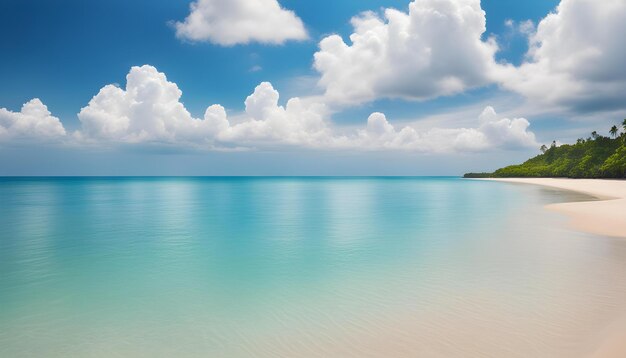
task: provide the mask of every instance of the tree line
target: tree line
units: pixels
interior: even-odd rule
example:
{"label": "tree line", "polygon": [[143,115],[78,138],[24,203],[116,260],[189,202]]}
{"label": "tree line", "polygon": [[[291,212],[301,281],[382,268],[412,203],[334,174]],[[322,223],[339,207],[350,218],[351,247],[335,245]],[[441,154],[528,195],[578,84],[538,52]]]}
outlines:
{"label": "tree line", "polygon": [[620,126],[614,124],[609,130],[609,136],[603,136],[594,130],[588,138],[579,138],[575,144],[558,145],[554,140],[550,146],[542,145],[540,149],[541,154],[521,164],[509,166],[499,169],[492,173],[467,173],[464,177],[468,178],[491,177],[557,177],[580,178],[626,178],[626,119],[624,119]]}

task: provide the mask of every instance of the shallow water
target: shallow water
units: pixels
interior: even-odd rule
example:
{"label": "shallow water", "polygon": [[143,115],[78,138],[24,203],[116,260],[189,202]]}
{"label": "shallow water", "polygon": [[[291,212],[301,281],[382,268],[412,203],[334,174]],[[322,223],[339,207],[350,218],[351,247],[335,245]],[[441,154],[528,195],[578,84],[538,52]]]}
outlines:
{"label": "shallow water", "polygon": [[583,234],[567,229],[564,218],[541,208],[548,203],[590,199],[581,195],[539,187],[447,178],[109,178],[54,179],[0,178],[0,357],[139,357],[170,356],[253,357],[582,357],[601,341],[609,324],[626,313],[626,241]]}

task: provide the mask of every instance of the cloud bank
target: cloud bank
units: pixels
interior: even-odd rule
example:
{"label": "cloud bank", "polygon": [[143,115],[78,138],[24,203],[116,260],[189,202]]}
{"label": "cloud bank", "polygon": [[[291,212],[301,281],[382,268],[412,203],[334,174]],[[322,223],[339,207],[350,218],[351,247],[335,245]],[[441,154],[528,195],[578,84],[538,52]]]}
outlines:
{"label": "cloud bank", "polygon": [[281,7],[277,0],[198,0],[190,5],[190,13],[184,21],[175,23],[176,33],[179,38],[194,41],[205,41],[224,46],[229,46],[254,42],[270,44],[281,44],[288,40],[305,40],[308,36],[302,21],[293,11],[287,10]]}
{"label": "cloud bank", "polygon": [[269,82],[260,83],[245,101],[245,112],[237,116],[236,121],[231,121],[223,107],[219,105],[208,106],[203,118],[194,118],[180,101],[182,93],[176,84],[167,80],[165,75],[151,65],[130,68],[125,89],[110,85],[104,86],[78,114],[83,128],[74,135],[82,140],[97,143],[160,143],[218,150],[271,148],[288,146],[315,149],[368,150],[402,150],[428,152],[477,151],[499,148],[533,147],[537,145],[534,134],[528,130],[529,124],[525,119],[499,119],[491,106],[481,115],[476,128],[444,129],[433,129],[420,134],[409,125],[397,131],[381,112],[370,115],[365,129],[358,129],[352,133],[344,133],[331,125],[329,109],[324,104],[311,99],[290,98],[284,106],[279,105],[279,94]]}
{"label": "cloud bank", "polygon": [[377,150],[383,149],[404,150],[431,153],[469,152],[485,151],[496,148],[507,149],[531,148],[538,146],[534,133],[529,131],[530,122],[523,118],[510,119],[506,118],[499,118],[495,111],[492,107],[486,107],[479,117],[478,126],[474,128],[434,128],[419,134],[414,128],[407,126],[399,130],[389,123],[384,114],[380,113],[372,113],[368,119],[366,129],[358,131],[358,136],[354,143],[359,147]]}
{"label": "cloud bank", "polygon": [[397,130],[383,114],[377,112],[370,115],[364,128],[348,129],[335,128],[330,119],[331,113],[324,104],[311,99],[290,98],[284,106],[279,105],[279,92],[268,82],[260,83],[245,101],[245,111],[231,119],[223,106],[216,104],[208,107],[202,118],[194,118],[180,101],[182,91],[153,66],[145,65],[140,67],[132,67],[126,78],[127,82],[125,88],[109,85],[103,87],[78,114],[82,127],[69,136],[58,118],[54,117],[40,100],[35,99],[25,104],[19,113],[0,108],[0,142],[27,139],[55,140],[76,145],[163,145],[210,150],[250,150],[292,147],[316,150],[337,150],[370,151],[392,150],[428,153],[442,153],[491,150],[496,148],[509,149],[538,146],[534,134],[529,131],[529,122],[522,118],[513,119],[499,118],[492,107],[487,107],[478,119],[474,128],[435,128],[420,133],[409,125]]}

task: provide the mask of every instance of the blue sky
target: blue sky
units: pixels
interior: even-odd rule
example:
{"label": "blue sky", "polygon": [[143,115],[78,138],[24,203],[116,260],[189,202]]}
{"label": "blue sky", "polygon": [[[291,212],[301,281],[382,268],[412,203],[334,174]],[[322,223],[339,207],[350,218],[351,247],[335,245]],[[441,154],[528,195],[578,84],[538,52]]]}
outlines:
{"label": "blue sky", "polygon": [[[40,97],[56,115],[73,125],[78,126],[76,114],[102,86],[111,83],[123,83],[129,68],[134,65],[150,64],[156,66],[183,89],[183,100],[190,110],[200,114],[209,103],[219,102],[228,108],[243,108],[243,100],[260,81],[288,84],[293,77],[316,75],[312,69],[312,55],[317,49],[317,40],[325,34],[339,33],[346,37],[351,33],[350,18],[360,12],[388,7],[403,9],[409,5],[407,0],[385,1],[362,0],[346,1],[282,1],[283,6],[294,10],[305,22],[311,34],[312,40],[276,46],[268,46],[256,44],[226,48],[203,43],[193,44],[178,40],[168,22],[184,19],[189,11],[190,1],[133,1],[113,0],[105,2],[74,0],[54,2],[41,0],[37,1],[7,1],[0,5],[0,41],[9,56],[0,56],[0,90],[1,106],[16,109],[33,97]],[[515,1],[511,0],[482,1],[483,9],[488,13],[487,32],[503,36],[509,32],[504,24],[505,20],[539,20],[555,7],[558,1],[548,0]],[[511,46],[501,53],[502,57],[512,61],[519,61],[526,50],[526,40],[516,35]],[[256,65],[263,66],[263,71],[249,73],[250,69]]]}
{"label": "blue sky", "polygon": [[[322,116],[339,132],[365,125],[371,112],[382,112],[398,131],[405,123],[421,130],[471,127],[486,106],[493,106],[500,116],[527,119],[537,143],[553,138],[556,133],[563,133],[563,141],[585,135],[587,129],[616,121],[623,108],[607,105],[608,110],[585,111],[569,105],[579,98],[565,93],[549,105],[533,99],[543,96],[502,80],[477,80],[450,94],[433,93],[425,98],[408,98],[378,91],[373,96],[346,99],[350,103],[334,104],[343,101],[324,94],[324,87],[317,84],[324,71],[314,66],[314,54],[320,50],[320,41],[332,34],[339,34],[349,46],[348,36],[355,31],[349,20],[363,11],[373,11],[381,18],[384,8],[396,8],[406,14],[410,0],[378,1],[369,0],[321,1],[279,0],[281,8],[290,10],[304,24],[308,39],[286,40],[278,45],[254,41],[226,47],[208,40],[190,40],[177,35],[175,22],[183,22],[190,13],[190,0],[112,1],[102,2],[78,0],[34,1],[5,1],[0,4],[0,43],[4,49],[0,61],[0,107],[16,114],[29,99],[38,98],[62,124],[68,136],[75,131],[81,132],[83,124],[77,115],[106,84],[114,84],[124,89],[131,66],[151,65],[182,91],[180,101],[194,118],[202,118],[208,105],[219,104],[225,108],[231,123],[237,122],[245,110],[244,101],[262,81],[268,81],[280,95],[279,105],[284,106],[291,97],[314,98],[328,108]],[[492,169],[493,165],[510,164],[536,152],[532,147],[510,143],[490,145],[469,154],[459,150],[386,150],[387,146],[371,146],[366,150],[355,147],[319,151],[308,146],[255,145],[237,153],[166,144],[164,150],[154,150],[154,140],[145,148],[145,143],[112,143],[89,144],[40,142],[21,132],[0,145],[1,175],[36,174],[154,174],[316,174],[461,174],[468,161],[455,159],[470,155],[476,170]],[[529,36],[520,25],[529,19],[535,26],[560,3],[554,0],[484,0],[479,4],[486,14],[486,30],[479,38],[486,43],[492,35],[499,49],[493,59],[494,63],[508,64],[522,73],[527,56]],[[41,166],[41,154],[49,162],[63,161],[70,154],[76,164],[57,167]],[[276,160],[292,164],[293,170],[268,165]],[[243,139],[228,144],[228,148],[241,147]],[[102,168],[89,164],[105,157]],[[177,162],[166,168],[154,163],[165,162]],[[212,166],[206,171],[189,168],[198,166]],[[117,170],[115,162],[132,169]],[[462,52],[452,52],[449,56],[463,56]],[[580,83],[597,83],[581,78]],[[576,3],[584,0],[562,0]]]}

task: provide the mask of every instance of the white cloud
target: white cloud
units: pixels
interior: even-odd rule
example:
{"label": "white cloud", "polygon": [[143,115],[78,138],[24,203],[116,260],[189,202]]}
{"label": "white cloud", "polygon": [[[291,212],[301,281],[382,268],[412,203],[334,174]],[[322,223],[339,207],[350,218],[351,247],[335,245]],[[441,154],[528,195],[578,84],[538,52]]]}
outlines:
{"label": "white cloud", "polygon": [[530,124],[528,120],[524,118],[515,118],[511,119],[505,118],[499,118],[493,107],[486,107],[479,117],[480,123],[478,129],[487,139],[492,146],[508,148],[512,149],[526,147],[535,147],[538,145],[534,133],[529,131]]}
{"label": "white cloud", "polygon": [[366,129],[359,131],[356,143],[358,147],[376,150],[382,149],[407,150],[431,153],[464,152],[471,151],[483,151],[497,148],[506,149],[513,149],[538,146],[534,133],[529,131],[529,122],[523,118],[510,119],[506,118],[499,118],[492,107],[486,107],[480,116],[477,128],[433,128],[421,133],[409,126],[397,130],[387,120],[383,113],[373,113],[368,119]]}
{"label": "white cloud", "polygon": [[523,35],[528,36],[534,33],[535,29],[535,23],[531,20],[526,20],[518,22],[511,19],[507,19],[504,23],[506,27],[510,30],[512,34],[519,34]]}
{"label": "white cloud", "polygon": [[268,81],[261,83],[245,101],[245,112],[230,120],[221,105],[209,106],[202,119],[193,118],[180,101],[182,93],[175,83],[169,82],[165,75],[152,66],[133,67],[129,72],[125,89],[109,85],[104,87],[78,115],[83,129],[77,134],[77,138],[98,143],[163,143],[179,146],[189,146],[206,149],[245,149],[274,148],[287,146],[323,150],[399,150],[425,152],[481,151],[496,148],[510,148],[536,146],[534,134],[528,131],[529,122],[524,119],[499,119],[492,107],[487,107],[474,127],[455,129],[436,128],[420,133],[409,125],[397,131],[381,112],[370,115],[365,128],[346,133],[331,125],[330,112],[324,104],[312,99],[290,98],[284,106],[279,105],[279,94]]}
{"label": "white cloud", "polygon": [[481,9],[480,0],[415,0],[409,4],[409,13],[386,8],[383,19],[370,11],[352,19],[354,33],[350,36],[351,44],[346,44],[339,35],[331,35],[320,41],[320,49],[315,55],[314,67],[322,75],[319,83],[325,90],[328,98],[338,102],[357,103],[383,98],[425,99],[459,93],[467,89],[491,83],[497,45],[492,38],[484,42],[481,38],[486,29],[485,12]]}
{"label": "white cloud", "polygon": [[182,93],[176,84],[167,80],[165,75],[152,66],[145,65],[140,67],[132,67],[127,77],[127,84],[125,89],[110,85],[103,87],[80,112],[78,116],[82,124],[82,129],[78,136],[84,140],[107,142],[138,143],[151,142],[198,146],[208,148],[263,144],[304,144],[323,141],[323,137],[328,137],[328,128],[323,118],[326,106],[316,103],[309,104],[297,98],[290,99],[285,108],[278,105],[278,94],[269,83],[263,83],[258,86],[253,94],[246,99],[246,112],[241,122],[236,124],[229,123],[225,109],[219,105],[212,105],[206,111],[203,119],[194,118],[180,101]]}
{"label": "white cloud", "polygon": [[528,35],[529,35],[533,34],[536,30],[535,23],[531,20],[526,20],[521,22],[520,22],[518,26],[518,31],[523,34]]}
{"label": "white cloud", "polygon": [[251,146],[265,145],[263,146],[290,145],[312,147],[330,144],[333,140],[331,130],[325,118],[328,114],[326,106],[320,103],[304,101],[296,97],[289,100],[285,107],[278,105],[279,93],[267,82],[263,82],[255,88],[254,93],[246,98],[245,105],[245,121],[232,125],[220,132],[218,138],[222,142],[240,146],[244,145]]}
{"label": "white cloud", "polygon": [[429,99],[463,92],[471,88],[494,84],[522,95],[529,100],[528,104],[549,111],[576,113],[607,112],[626,108],[624,97],[626,90],[626,49],[621,35],[626,33],[626,2],[622,0],[562,0],[554,13],[548,15],[536,25],[530,20],[518,22],[506,20],[505,25],[516,34],[528,37],[529,49],[521,66],[495,62],[494,57],[499,48],[494,38],[483,40],[486,18],[478,0],[413,0],[407,12],[386,8],[382,17],[372,12],[366,12],[352,19],[354,30],[347,44],[339,35],[331,35],[321,40],[319,51],[315,54],[314,67],[320,74],[319,85],[324,91],[329,104],[351,105],[383,98],[399,98],[413,100]]}
{"label": "white cloud", "polygon": [[548,15],[538,25],[536,31],[529,30],[529,49],[526,62],[519,67],[508,66],[497,70],[497,77],[505,88],[518,92],[535,102],[550,106],[557,106],[578,111],[602,111],[626,108],[624,97],[626,90],[626,50],[623,37],[626,32],[626,2],[622,0],[562,0],[555,12]]}
{"label": "white cloud", "polygon": [[51,115],[47,107],[39,99],[35,98],[23,105],[20,112],[13,112],[4,108],[0,108],[0,140],[21,139],[53,139],[62,137],[66,135],[66,131],[58,118]]}
{"label": "white cloud", "polygon": [[307,39],[308,35],[300,18],[292,11],[282,8],[277,0],[198,0],[190,5],[191,11],[185,21],[175,23],[176,33],[179,38],[194,41],[206,41],[225,46],[255,42],[273,44],[281,44],[288,40],[302,40]]}
{"label": "white cloud", "polygon": [[176,84],[168,81],[165,75],[157,71],[154,67],[146,65],[141,67],[132,67],[127,77],[127,84],[125,89],[110,85],[103,87],[78,114],[82,127],[80,134],[82,138],[134,143],[139,142],[202,143],[206,138],[210,139],[216,131],[227,124],[225,110],[220,106],[213,106],[208,108],[203,119],[193,118],[180,101],[182,93]]}

